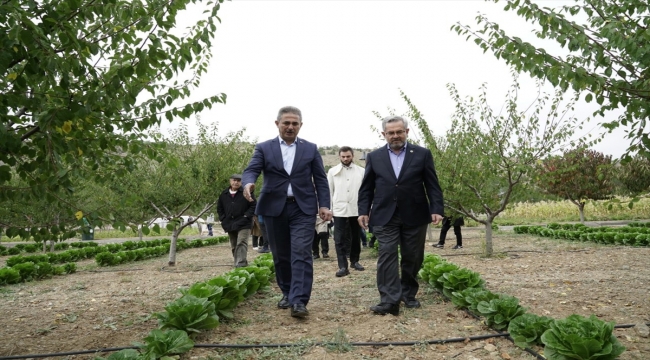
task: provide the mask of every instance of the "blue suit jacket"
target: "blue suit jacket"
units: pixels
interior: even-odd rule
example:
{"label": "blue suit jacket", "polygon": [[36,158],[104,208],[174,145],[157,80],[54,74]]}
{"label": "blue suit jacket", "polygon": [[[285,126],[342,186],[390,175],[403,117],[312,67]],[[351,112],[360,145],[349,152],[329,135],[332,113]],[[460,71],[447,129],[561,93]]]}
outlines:
{"label": "blue suit jacket", "polygon": [[359,215],[370,215],[369,224],[373,226],[382,226],[389,222],[396,211],[405,225],[412,226],[424,225],[431,222],[431,214],[444,214],[443,194],[438,182],[433,160],[430,150],[413,144],[407,143],[403,166],[397,178],[392,167],[386,144],[366,155],[366,164],[364,178],[359,191],[358,204]]}
{"label": "blue suit jacket", "polygon": [[291,176],[284,169],[282,154],[278,137],[270,140],[257,144],[252,158],[242,175],[242,184],[244,185],[255,182],[260,174],[264,174],[263,185],[257,203],[256,214],[264,216],[279,216],[285,206],[288,187],[291,183],[293,193],[300,208],[305,214],[316,215],[320,206],[330,208],[330,196],[328,183],[321,156],[316,145],[300,138],[296,138],[296,151]]}

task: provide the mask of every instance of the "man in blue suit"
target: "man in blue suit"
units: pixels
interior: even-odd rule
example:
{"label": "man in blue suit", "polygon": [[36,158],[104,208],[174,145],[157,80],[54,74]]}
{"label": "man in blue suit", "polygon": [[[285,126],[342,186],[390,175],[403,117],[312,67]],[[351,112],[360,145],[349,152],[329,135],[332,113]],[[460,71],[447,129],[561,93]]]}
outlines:
{"label": "man in blue suit", "polygon": [[[428,149],[406,142],[409,130],[407,121],[397,115],[382,119],[383,135],[388,143],[367,155],[365,171],[358,197],[358,221],[362,228],[367,229],[371,226],[379,244],[379,256],[377,266],[377,284],[381,300],[379,304],[370,308],[374,313],[382,315],[388,314],[399,315],[399,302],[404,302],[407,308],[419,308],[420,304],[416,297],[419,287],[417,276],[423,262],[426,231],[429,223],[437,224],[441,221],[444,209],[443,196],[435,170],[432,155]],[[401,264],[398,255],[398,244],[401,254]]]}
{"label": "man in blue suit", "polygon": [[288,106],[280,109],[275,123],[279,131],[279,137],[257,144],[251,161],[243,173],[244,195],[249,201],[253,201],[252,195],[257,178],[263,172],[264,178],[255,213],[263,217],[267,232],[270,247],[274,260],[277,284],[284,295],[278,303],[279,308],[291,308],[291,317],[305,318],[309,313],[306,307],[311,295],[313,279],[313,259],[311,254],[314,230],[314,214],[318,214],[323,220],[331,221],[329,187],[322,159],[315,144],[297,137],[302,124],[302,115],[298,108]]}

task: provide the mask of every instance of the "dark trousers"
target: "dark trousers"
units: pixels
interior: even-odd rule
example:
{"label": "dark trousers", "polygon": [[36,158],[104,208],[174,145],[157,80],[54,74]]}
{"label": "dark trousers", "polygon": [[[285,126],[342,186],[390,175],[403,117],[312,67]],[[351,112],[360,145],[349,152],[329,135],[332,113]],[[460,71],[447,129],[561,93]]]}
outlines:
{"label": "dark trousers", "polygon": [[337,258],[339,268],[348,268],[348,263],[346,255],[349,251],[350,263],[354,263],[359,261],[361,248],[360,243],[360,227],[357,221],[358,217],[334,217],[334,239]]}
{"label": "dark trousers", "polygon": [[[404,225],[399,215],[394,215],[385,226],[372,226],[379,245],[379,256],[377,264],[377,285],[382,303],[399,304],[402,297],[414,298],[419,290],[417,275],[422,265],[424,254],[425,241],[428,224],[412,227]],[[401,252],[401,264],[399,264],[398,245]],[[401,279],[400,276],[400,266],[401,268]]]}
{"label": "dark trousers", "polygon": [[267,238],[273,256],[276,274],[276,281],[283,294],[288,296],[290,304],[308,304],[312,290],[313,278],[313,260],[311,250],[313,242],[314,224],[314,214],[305,214],[295,202],[286,203],[281,214],[277,217],[263,216]]}
{"label": "dark trousers", "polygon": [[[445,244],[446,235],[448,231],[452,226],[452,221],[448,216],[443,219],[442,227],[440,233],[440,237],[439,244]],[[456,237],[456,243],[458,246],[462,246],[462,239],[461,226],[457,224],[459,221],[454,221],[453,225],[454,233]]]}
{"label": "dark trousers", "polygon": [[207,224],[208,234],[208,236],[213,236],[212,224]]}
{"label": "dark trousers", "polygon": [[318,255],[319,253],[319,245],[322,250],[322,254],[328,254],[329,250],[329,243],[328,241],[329,237],[329,233],[327,232],[323,232],[319,233],[315,231],[314,232],[314,241],[312,247],[312,251],[314,255]]}

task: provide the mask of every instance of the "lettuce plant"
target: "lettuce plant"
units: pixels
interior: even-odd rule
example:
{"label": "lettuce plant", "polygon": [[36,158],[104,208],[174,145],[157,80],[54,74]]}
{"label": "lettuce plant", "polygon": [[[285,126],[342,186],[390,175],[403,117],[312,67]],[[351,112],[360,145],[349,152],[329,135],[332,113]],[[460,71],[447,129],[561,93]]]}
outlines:
{"label": "lettuce plant", "polygon": [[431,269],[429,275],[429,284],[433,286],[437,289],[441,291],[443,290],[443,275],[445,274],[459,269],[459,266],[455,264],[446,262],[442,262]]}
{"label": "lettuce plant", "polygon": [[449,298],[451,298],[454,291],[460,291],[469,288],[483,288],[485,281],[481,279],[480,274],[464,268],[454,270],[443,274],[439,282],[442,282],[443,294]]}
{"label": "lettuce plant", "polygon": [[190,295],[185,295],[165,307],[165,312],[160,313],[156,313],[159,323],[160,329],[173,329],[182,330],[187,332],[198,333],[202,330],[214,328],[219,325],[219,318],[216,314],[215,309],[215,304],[211,302],[206,298],[200,298]]}
{"label": "lettuce plant", "polygon": [[194,344],[192,340],[188,336],[186,332],[179,330],[170,330],[166,331],[156,330],[152,330],[145,339],[145,345],[143,349],[143,358],[148,360],[165,359],[172,359],[169,355],[182,354],[193,348]]}
{"label": "lettuce plant", "polygon": [[519,305],[519,300],[515,297],[501,295],[499,298],[488,301],[482,301],[477,305],[477,309],[480,314],[485,317],[486,325],[498,330],[501,330],[507,328],[511,320],[525,313],[526,309]]}
{"label": "lettuce plant", "polygon": [[523,348],[529,347],[535,344],[541,345],[541,335],[547,330],[548,330],[553,319],[549,317],[534,315],[536,314],[524,314],[511,320],[508,326],[508,331],[516,346]]}
{"label": "lettuce plant", "polygon": [[434,267],[439,264],[440,264],[446,260],[442,259],[443,258],[436,254],[429,254],[423,259],[423,264],[418,274],[418,275],[424,282],[429,283],[430,281],[430,276]]}
{"label": "lettuce plant", "polygon": [[15,284],[19,283],[22,279],[19,271],[15,269],[11,268],[3,268],[1,269],[0,270],[0,285]]}
{"label": "lettuce plant", "polygon": [[615,359],[626,350],[612,333],[614,326],[614,322],[605,322],[598,319],[593,315],[587,318],[575,314],[563,319],[554,321],[550,324],[550,328],[542,334],[541,339],[545,346],[544,352],[547,359],[552,360],[567,360],[571,359],[584,360],[606,360]]}

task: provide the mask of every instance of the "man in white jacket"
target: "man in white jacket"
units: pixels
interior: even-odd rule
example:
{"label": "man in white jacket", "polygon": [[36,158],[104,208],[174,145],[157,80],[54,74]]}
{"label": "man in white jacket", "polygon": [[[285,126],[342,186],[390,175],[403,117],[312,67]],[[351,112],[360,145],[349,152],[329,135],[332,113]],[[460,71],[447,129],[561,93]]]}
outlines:
{"label": "man in white jacket", "polygon": [[353,149],[347,146],[342,146],[339,151],[339,156],[341,163],[329,170],[327,175],[330,190],[332,209],[334,220],[334,240],[339,270],[335,273],[338,278],[349,274],[348,263],[346,252],[350,255],[350,267],[362,272],[365,268],[359,263],[360,249],[360,228],[358,222],[358,194],[365,170],[353,162],[354,155]]}

